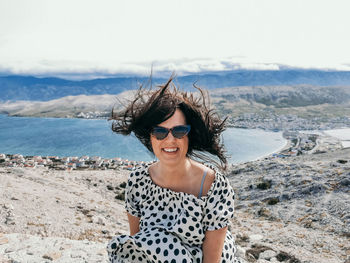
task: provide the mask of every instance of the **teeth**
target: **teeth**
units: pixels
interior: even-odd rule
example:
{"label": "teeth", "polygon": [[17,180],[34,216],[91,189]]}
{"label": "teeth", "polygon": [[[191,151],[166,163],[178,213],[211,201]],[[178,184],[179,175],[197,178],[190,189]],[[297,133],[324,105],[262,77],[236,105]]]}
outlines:
{"label": "teeth", "polygon": [[177,151],[177,148],[164,148],[163,147],[164,151],[169,152],[173,152]]}

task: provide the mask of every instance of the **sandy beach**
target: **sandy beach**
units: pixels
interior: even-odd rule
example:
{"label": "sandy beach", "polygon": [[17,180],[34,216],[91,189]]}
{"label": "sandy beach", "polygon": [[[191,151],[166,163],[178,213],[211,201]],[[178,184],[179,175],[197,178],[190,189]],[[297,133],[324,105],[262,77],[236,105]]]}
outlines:
{"label": "sandy beach", "polygon": [[[233,166],[227,175],[236,192],[237,200],[235,204],[236,216],[229,228],[236,238],[239,256],[247,262],[315,262],[325,263],[350,262],[350,213],[350,149],[333,148],[332,137],[324,136],[321,141],[322,153],[302,155],[294,157],[278,158],[269,157]],[[125,184],[129,172],[125,170],[112,170],[60,171],[43,168],[16,168],[0,167],[0,262],[107,262],[106,245],[113,235],[129,233],[123,198]]]}

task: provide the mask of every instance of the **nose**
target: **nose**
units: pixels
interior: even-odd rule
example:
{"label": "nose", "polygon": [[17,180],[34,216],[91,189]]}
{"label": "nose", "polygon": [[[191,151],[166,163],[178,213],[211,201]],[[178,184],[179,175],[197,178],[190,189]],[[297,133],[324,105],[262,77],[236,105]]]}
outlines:
{"label": "nose", "polygon": [[177,139],[173,136],[172,132],[169,132],[166,138],[164,139],[166,140],[173,141]]}

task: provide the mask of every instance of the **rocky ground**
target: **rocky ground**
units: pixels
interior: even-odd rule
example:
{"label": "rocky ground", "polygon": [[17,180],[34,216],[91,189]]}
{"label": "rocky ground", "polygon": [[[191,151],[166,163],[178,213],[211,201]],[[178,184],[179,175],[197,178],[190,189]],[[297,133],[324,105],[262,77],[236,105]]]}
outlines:
{"label": "rocky ground", "polygon": [[59,262],[105,262],[107,258],[105,249],[107,241],[116,234],[127,233],[128,229],[127,219],[124,210],[124,203],[123,199],[125,183],[127,179],[128,172],[124,170],[117,171],[113,170],[79,171],[61,171],[42,169],[20,168],[0,168],[0,256],[0,262],[11,260],[8,262],[48,262],[53,259]]}
{"label": "rocky ground", "polygon": [[[277,255],[281,252],[285,252],[290,256],[295,258],[292,262],[350,262],[350,149],[342,149],[319,154],[304,155],[285,159],[267,159],[238,165],[234,167],[229,176],[231,182],[237,193],[236,218],[232,225],[236,237],[237,243],[249,253],[249,249],[254,252],[255,259],[260,258],[255,250],[262,252],[266,250],[272,262],[270,255]],[[266,257],[262,253],[260,259]]]}
{"label": "rocky ground", "polygon": [[[250,262],[287,262],[291,263],[304,262],[350,262],[350,149],[341,149],[333,150],[324,146],[325,152],[282,159],[267,158],[234,166],[228,175],[237,195],[236,210],[236,218],[232,221],[231,230],[236,237],[239,256]],[[102,171],[57,171],[44,169],[18,168],[0,168],[0,262],[107,262],[106,244],[112,236],[128,232],[128,224],[124,209],[123,193],[128,172],[123,170],[117,171],[110,170]]]}

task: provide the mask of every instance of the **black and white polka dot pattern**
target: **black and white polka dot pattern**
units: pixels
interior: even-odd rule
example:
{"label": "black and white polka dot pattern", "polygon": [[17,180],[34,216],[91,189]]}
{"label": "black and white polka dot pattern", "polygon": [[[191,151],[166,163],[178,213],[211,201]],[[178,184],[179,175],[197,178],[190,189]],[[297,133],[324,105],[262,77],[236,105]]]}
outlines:
{"label": "black and white polka dot pattern", "polygon": [[[135,236],[123,235],[114,237],[107,246],[110,262],[124,263],[129,262],[155,262],[159,263],[172,262],[202,262],[202,252],[201,248],[206,231],[219,229],[229,225],[229,219],[233,218],[234,193],[226,177],[216,171],[215,179],[207,195],[198,198],[193,195],[181,192],[175,192],[169,189],[163,188],[153,183],[148,172],[148,166],[139,168],[131,173],[129,177],[126,194],[126,210],[132,215],[140,217],[140,230]],[[227,231],[222,254],[221,262],[237,262],[234,256],[235,251],[234,240],[231,233]]]}

